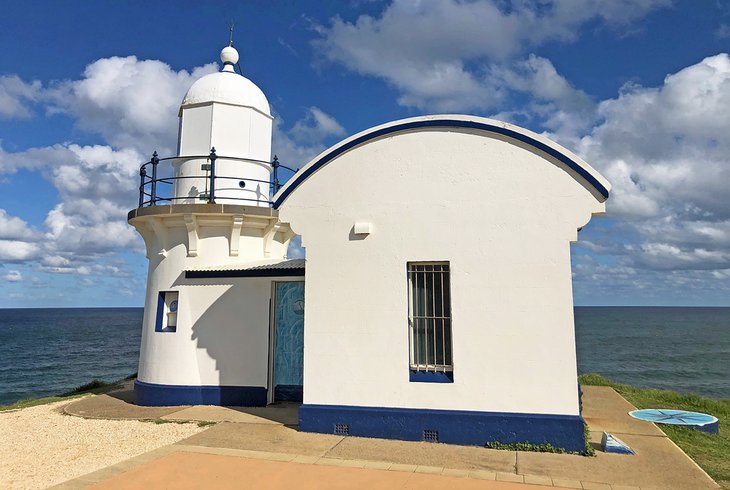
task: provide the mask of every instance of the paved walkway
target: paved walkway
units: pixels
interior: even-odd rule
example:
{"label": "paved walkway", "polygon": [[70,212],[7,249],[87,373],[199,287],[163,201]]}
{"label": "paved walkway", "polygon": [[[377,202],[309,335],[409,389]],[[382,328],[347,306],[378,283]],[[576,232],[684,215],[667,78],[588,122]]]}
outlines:
{"label": "paved walkway", "polygon": [[634,456],[608,454],[598,451],[596,457],[560,454],[490,450],[486,448],[302,433],[296,431],[297,405],[286,404],[264,408],[184,407],[138,407],[129,403],[129,393],[123,392],[81,399],[65,407],[68,414],[88,417],[214,421],[216,425],[183,441],[67,483],[58,488],[79,488],[95,484],[100,488],[138,488],[143,487],[196,488],[241,486],[255,488],[351,488],[449,488],[514,489],[538,485],[566,488],[619,490],[636,489],[715,489],[719,487],[653,424],[633,419],[626,414],[634,407],[608,387],[584,387],[584,416],[591,430],[591,438],[596,447],[604,429],[626,441],[638,454]]}

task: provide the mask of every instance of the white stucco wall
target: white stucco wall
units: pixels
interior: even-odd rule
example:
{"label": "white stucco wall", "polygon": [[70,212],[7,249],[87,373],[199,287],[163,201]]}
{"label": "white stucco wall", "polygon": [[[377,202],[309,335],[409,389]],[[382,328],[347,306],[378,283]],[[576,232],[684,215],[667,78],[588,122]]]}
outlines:
{"label": "white stucco wall", "polygon": [[[374,140],[340,155],[300,184],[279,207],[280,218],[300,234],[307,253],[306,301],[304,343],[304,403],[311,404],[444,409],[574,415],[579,414],[569,244],[576,239],[576,230],[605,208],[562,164],[513,140],[480,131],[452,128],[411,131]],[[451,271],[454,383],[409,383],[408,306],[407,261],[450,261]],[[372,233],[360,240],[350,234],[355,222],[371,222]]]}
{"label": "white stucco wall", "polygon": [[[269,162],[271,158],[272,117],[250,107],[214,102],[208,102],[200,105],[183,106],[180,111],[180,146],[179,151],[181,156],[207,156],[214,146],[218,157],[216,164],[216,175],[220,177],[246,177],[239,180],[216,178],[216,203],[250,205],[268,207],[271,166],[262,162]],[[207,189],[206,172],[201,170],[201,165],[209,162],[205,159],[182,158],[173,162],[176,177],[189,177],[175,181],[174,195],[179,198],[188,198],[175,203],[195,204],[201,201],[196,197]],[[245,181],[245,187],[239,187],[239,181]],[[247,159],[252,161],[234,160],[229,158]],[[200,175],[199,179],[189,178]]]}
{"label": "white stucco wall", "polygon": [[[279,231],[267,228],[276,224],[276,216],[268,217],[215,213],[183,215],[174,214],[144,215],[131,220],[145,239],[149,263],[147,287],[138,376],[139,381],[156,384],[198,386],[267,386],[269,339],[269,318],[272,281],[293,279],[276,277],[258,278],[185,279],[185,271],[212,268],[242,268],[265,261],[279,261],[284,259],[291,234],[285,226]],[[158,299],[160,291],[179,291],[179,303],[176,332],[155,332]],[[240,221],[237,256],[231,255],[231,237],[238,217]],[[191,255],[191,235],[194,231],[195,255]],[[192,220],[195,224],[190,230],[187,225]],[[273,238],[267,239],[267,230]]]}

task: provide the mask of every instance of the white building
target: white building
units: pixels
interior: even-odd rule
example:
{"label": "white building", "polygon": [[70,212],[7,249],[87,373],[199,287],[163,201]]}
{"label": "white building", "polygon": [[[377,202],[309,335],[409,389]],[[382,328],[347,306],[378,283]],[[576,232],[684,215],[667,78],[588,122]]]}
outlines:
{"label": "white building", "polygon": [[[569,245],[592,216],[604,211],[610,185],[582,159],[542,136],[509,124],[473,116],[439,115],[396,121],[361,132],[333,146],[300,169],[268,204],[265,191],[269,167],[271,119],[267,102],[260,90],[225,64],[223,72],[205,76],[192,86],[181,107],[180,155],[175,161],[175,200],[142,205],[129,216],[146,241],[150,266],[137,394],[139,403],[156,405],[197,403],[262,405],[273,401],[302,399],[299,430],[377,437],[481,445],[491,441],[545,443],[575,451],[584,449],[584,426],[579,410]],[[206,175],[204,154],[214,145],[219,162],[230,156],[225,172],[246,184],[221,186]],[[295,232],[307,250],[305,284],[303,261],[285,260],[287,244]],[[213,204],[188,204],[201,194],[208,200],[211,183],[227,192]]]}

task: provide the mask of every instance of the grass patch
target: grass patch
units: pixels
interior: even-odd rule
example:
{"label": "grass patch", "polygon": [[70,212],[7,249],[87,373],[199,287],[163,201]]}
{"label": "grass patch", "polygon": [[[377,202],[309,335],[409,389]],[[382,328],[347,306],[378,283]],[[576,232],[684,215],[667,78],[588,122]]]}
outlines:
{"label": "grass patch", "polygon": [[587,424],[584,423],[585,439],[585,448],[579,452],[567,452],[564,448],[556,447],[549,443],[535,444],[525,442],[521,443],[503,443],[495,441],[486,443],[484,447],[491,449],[517,451],[524,451],[550,453],[565,454],[565,453],[574,454],[579,454],[585,456],[595,456],[595,451],[593,447],[590,443],[590,432]]}
{"label": "grass patch", "polygon": [[645,389],[614,382],[597,374],[586,374],[578,377],[582,385],[607,386],[612,388],[639,409],[654,408],[674,409],[701,412],[711,414],[719,419],[720,430],[719,434],[710,434],[688,428],[657,424],[659,428],[687,454],[705,470],[722,488],[730,490],[730,410],[730,400],[720,400],[704,398],[695,394],[684,394],[667,390]]}
{"label": "grass patch", "polygon": [[494,441],[496,442],[487,442],[484,447],[491,449],[518,451],[545,452],[548,453],[557,453],[562,454],[566,452],[563,448],[557,448],[548,443],[541,444],[521,443],[502,443]]}
{"label": "grass patch", "polygon": [[18,401],[9,405],[0,405],[0,412],[13,410],[25,408],[57,402],[57,401],[68,400],[84,396],[80,394],[79,395],[65,396],[52,396]]}
{"label": "grass patch", "polygon": [[75,388],[67,392],[63,393],[58,396],[65,397],[83,394],[88,394],[90,393],[95,394],[107,392],[114,388],[121,387],[119,382],[108,383],[101,380],[95,379],[90,382]]}
{"label": "grass patch", "polygon": [[9,405],[0,405],[0,412],[25,408],[52,403],[65,400],[69,400],[89,394],[102,394],[121,387],[123,382],[136,378],[136,373],[132,375],[110,383],[95,379],[88,383],[84,384],[64,393],[52,396],[31,399],[25,400],[21,400]]}
{"label": "grass patch", "polygon": [[142,421],[158,425],[167,424],[183,424],[196,423],[198,427],[205,427],[216,424],[216,422],[206,421],[184,420],[178,420],[164,419],[158,418],[156,419],[143,419]]}

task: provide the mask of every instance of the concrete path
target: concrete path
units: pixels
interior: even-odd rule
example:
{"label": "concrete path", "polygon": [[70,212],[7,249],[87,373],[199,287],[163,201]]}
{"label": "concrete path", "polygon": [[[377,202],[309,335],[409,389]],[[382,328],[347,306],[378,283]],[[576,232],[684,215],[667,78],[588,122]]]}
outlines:
{"label": "concrete path", "polygon": [[[106,395],[82,399],[67,406],[66,412],[74,415],[131,418],[214,421],[219,422],[207,430],[163,449],[68,483],[65,488],[78,488],[94,483],[113,484],[114,488],[131,488],[146,480],[152,488],[157,478],[176,478],[175,468],[186,461],[184,468],[180,465],[182,488],[202,488],[213,482],[203,468],[212,463],[219,475],[238,475],[235,483],[250,472],[262,488],[276,488],[289,477],[276,475],[297,475],[328,483],[318,488],[338,488],[338,478],[353,478],[351,488],[365,488],[371,478],[383,478],[383,488],[410,488],[416,478],[420,487],[424,478],[462,478],[433,484],[457,488],[517,488],[494,486],[471,486],[503,481],[515,484],[525,483],[566,488],[601,489],[715,489],[719,487],[653,424],[632,419],[627,413],[634,408],[610,387],[584,387],[584,416],[591,430],[592,441],[598,445],[602,431],[606,430],[627,442],[638,454],[634,456],[608,454],[598,451],[596,458],[574,455],[490,450],[485,448],[416,442],[395,441],[297,432],[295,424],[298,406],[289,404],[254,409],[215,407],[138,407],[127,403],[125,394]],[[297,480],[294,488],[310,484]],[[351,476],[363,472],[360,479]]]}
{"label": "concrete path", "polygon": [[475,472],[470,476],[462,471],[436,475],[426,467],[400,468],[391,470],[381,465],[343,464],[333,465],[325,463],[313,464],[311,460],[302,457],[280,458],[270,453],[267,458],[261,458],[262,454],[255,454],[218,451],[200,452],[199,448],[183,446],[171,446],[177,450],[166,452],[160,450],[153,461],[131,461],[61,485],[57,489],[79,488],[106,489],[174,488],[178,490],[215,488],[290,489],[417,489],[422,490],[452,488],[480,490],[533,490],[553,488],[506,481],[496,481],[493,475]]}

